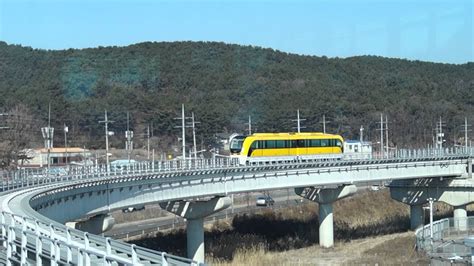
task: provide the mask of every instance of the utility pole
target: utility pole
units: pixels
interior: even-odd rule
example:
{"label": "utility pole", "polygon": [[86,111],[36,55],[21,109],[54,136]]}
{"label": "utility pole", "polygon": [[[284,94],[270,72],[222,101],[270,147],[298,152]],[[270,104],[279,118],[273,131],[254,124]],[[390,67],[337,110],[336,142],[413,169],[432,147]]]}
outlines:
{"label": "utility pole", "polygon": [[360,130],[360,139],[361,145],[363,142],[363,133],[364,129],[363,125],[361,125]]}
{"label": "utility pole", "polygon": [[65,162],[67,166],[68,162],[68,154],[67,147],[68,149],[67,142],[67,138],[68,128],[64,122],[64,133],[65,149]]}
{"label": "utility pole", "polygon": [[45,147],[47,150],[47,174],[49,177],[50,161],[50,155],[51,149],[53,146],[53,140],[54,128],[51,127],[51,122],[50,124],[51,116],[51,103],[49,103],[48,110],[48,127],[45,127],[41,128],[42,134],[43,137],[45,141],[44,143]]}
{"label": "utility pole", "polygon": [[384,137],[384,124],[383,113],[381,113],[380,116],[380,129],[378,129],[380,132],[380,149],[382,157],[385,157]]}
{"label": "utility pole", "polygon": [[191,127],[186,125],[186,119],[193,118],[191,117],[185,117],[184,106],[184,104],[182,104],[182,112],[181,118],[174,118],[176,119],[180,119],[181,121],[181,126],[177,126],[174,128],[182,128],[182,139],[181,137],[182,143],[182,159],[183,161],[186,160],[186,151],[185,132],[185,128],[187,127]]}
{"label": "utility pole", "polygon": [[195,128],[195,124],[197,124],[201,122],[196,122],[195,119],[194,112],[192,112],[192,121],[193,137],[193,147],[194,159],[197,160],[197,154],[196,139]]}
{"label": "utility pole", "polygon": [[109,155],[108,151],[109,146],[108,139],[109,133],[112,137],[113,133],[114,132],[109,132],[108,129],[108,125],[109,123],[113,123],[115,121],[112,121],[108,120],[107,116],[107,112],[106,109],[104,115],[104,120],[103,121],[99,121],[99,123],[104,123],[105,127],[105,131],[106,149],[106,169],[108,173],[109,171],[110,166],[109,163]]}
{"label": "utility pole", "polygon": [[128,162],[130,165],[131,153],[133,149],[133,131],[130,130],[129,125],[129,112],[127,112],[127,129],[125,133],[126,141],[126,147]]}
{"label": "utility pole", "polygon": [[185,138],[185,117],[184,104],[182,104],[182,156],[183,160],[186,160],[186,155]]}
{"label": "utility pole", "polygon": [[430,234],[431,244],[433,244],[433,204],[435,199],[431,198],[428,198],[430,213]]}
{"label": "utility pole", "polygon": [[249,114],[248,120],[248,124],[247,122],[248,128],[248,135],[252,135],[252,126],[251,117]]}
{"label": "utility pole", "polygon": [[150,158],[150,125],[148,125],[147,128],[147,159],[149,162]]}
{"label": "utility pole", "polygon": [[386,142],[385,140],[386,146],[386,153],[388,157],[389,151],[389,147],[388,132],[388,119],[386,114],[385,119],[385,132]]}
{"label": "utility pole", "polygon": [[466,152],[468,149],[468,132],[472,130],[468,129],[469,126],[470,128],[470,126],[467,121],[467,117],[465,117],[464,128],[464,141]]}
{"label": "utility pole", "polygon": [[326,114],[323,114],[323,118],[322,122],[320,122],[323,126],[323,132],[325,135],[326,131],[326,124],[331,122],[332,121],[327,121],[325,115]]}
{"label": "utility pole", "polygon": [[326,131],[326,123],[325,114],[323,114],[323,132],[325,135]]}
{"label": "utility pole", "polygon": [[438,149],[442,149],[443,147],[444,137],[443,128],[443,124],[441,116],[440,117],[439,123],[437,123],[436,130],[436,148]]}
{"label": "utility pole", "polygon": [[301,127],[300,123],[301,121],[305,121],[307,119],[301,119],[300,117],[300,113],[298,108],[297,110],[297,118],[296,120],[292,120],[292,121],[296,121],[297,123],[297,132],[300,133],[301,133],[301,128],[305,128],[306,127]]}

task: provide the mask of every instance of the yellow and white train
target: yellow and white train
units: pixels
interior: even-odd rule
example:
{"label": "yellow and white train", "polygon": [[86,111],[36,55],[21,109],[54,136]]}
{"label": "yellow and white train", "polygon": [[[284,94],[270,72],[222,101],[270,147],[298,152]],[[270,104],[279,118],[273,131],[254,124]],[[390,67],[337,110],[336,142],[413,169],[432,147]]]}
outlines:
{"label": "yellow and white train", "polygon": [[343,155],[344,139],[339,135],[314,132],[306,132],[304,133],[256,133],[249,136],[235,136],[230,141],[229,149],[232,157],[238,157],[240,164],[245,165],[260,162],[287,161],[301,161],[319,159],[340,159]]}

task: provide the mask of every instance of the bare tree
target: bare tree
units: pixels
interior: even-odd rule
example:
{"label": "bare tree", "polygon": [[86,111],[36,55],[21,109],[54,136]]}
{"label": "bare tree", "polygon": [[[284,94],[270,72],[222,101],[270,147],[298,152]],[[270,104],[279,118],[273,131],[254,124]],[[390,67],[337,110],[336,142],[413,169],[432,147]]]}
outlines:
{"label": "bare tree", "polygon": [[33,143],[37,143],[40,133],[38,123],[25,105],[16,105],[3,116],[2,123],[4,129],[0,131],[0,168],[13,168],[23,163],[23,161],[28,159],[26,149],[31,148]]}

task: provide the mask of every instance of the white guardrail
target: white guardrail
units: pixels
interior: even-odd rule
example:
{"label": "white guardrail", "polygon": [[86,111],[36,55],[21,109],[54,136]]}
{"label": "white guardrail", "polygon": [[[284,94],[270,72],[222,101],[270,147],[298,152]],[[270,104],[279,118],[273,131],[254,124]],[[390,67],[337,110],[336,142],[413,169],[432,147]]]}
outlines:
{"label": "white guardrail", "polygon": [[474,233],[474,217],[466,217],[464,218],[446,218],[434,221],[432,225],[428,224],[416,230],[416,246],[418,250],[423,250],[434,260],[438,260],[452,263],[453,262],[468,264],[472,262],[472,254],[471,247],[465,244],[465,237]]}
{"label": "white guardrail", "polygon": [[[108,265],[116,263],[123,265],[138,265],[143,264],[166,265],[197,264],[191,260],[143,248],[107,238],[93,235],[66,227],[49,224],[30,217],[23,217],[2,211],[0,219],[2,250],[0,250],[0,262],[4,261],[8,265],[15,263],[25,264],[27,260],[36,261],[37,265],[47,262],[51,265],[76,263],[80,265],[101,264]],[[86,180],[100,179],[106,177],[115,177],[146,174],[209,169],[224,169],[233,167],[246,168],[246,166],[239,166],[237,158],[215,158],[198,160],[174,161],[142,162],[120,167],[111,168],[104,165],[92,166],[79,166],[69,167],[55,173],[48,172],[47,169],[24,169],[0,172],[2,195],[32,187],[41,187],[47,185],[60,185],[69,182],[80,182]],[[361,158],[368,163],[379,163],[385,159],[413,159],[458,156],[474,156],[474,149],[457,148],[459,149],[427,150],[400,150],[381,156],[373,155],[371,159]],[[271,165],[282,164],[303,165],[314,161],[306,161],[304,162],[297,161],[289,162],[270,162]],[[268,165],[269,162],[259,162],[255,165]],[[32,259],[28,257],[28,253],[37,255]],[[319,162],[321,158],[313,162]],[[351,157],[351,161],[356,159]]]}

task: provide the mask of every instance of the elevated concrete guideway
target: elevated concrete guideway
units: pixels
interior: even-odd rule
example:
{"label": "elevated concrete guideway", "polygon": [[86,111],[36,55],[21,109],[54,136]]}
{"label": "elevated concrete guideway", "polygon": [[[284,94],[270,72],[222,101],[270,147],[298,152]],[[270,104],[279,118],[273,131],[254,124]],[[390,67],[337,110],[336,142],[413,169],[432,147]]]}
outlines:
{"label": "elevated concrete guideway", "polygon": [[[12,210],[21,215],[33,217],[60,227],[63,223],[85,217],[92,217],[128,207],[158,202],[169,202],[189,199],[190,204],[195,204],[196,199],[221,200],[213,197],[222,197],[233,193],[290,188],[318,189],[324,194],[327,189],[334,189],[354,183],[387,180],[438,178],[442,177],[446,179],[467,178],[470,161],[467,155],[458,156],[428,157],[412,159],[394,159],[363,161],[346,161],[285,164],[245,167],[231,165],[206,167],[191,170],[173,169],[158,171],[152,167],[146,167],[125,173],[110,173],[98,178],[97,174],[90,174],[94,179],[48,188],[42,188],[15,196],[8,204],[21,207]],[[342,188],[332,201],[349,194],[353,189],[349,185],[347,189]],[[323,219],[322,227],[325,227],[332,216],[329,206],[325,207],[327,219]],[[328,196],[318,196],[319,202],[323,204],[330,203],[320,200]]]}
{"label": "elevated concrete guideway", "polygon": [[93,216],[123,209],[128,206],[132,206],[166,201],[213,196],[223,196],[234,193],[312,186],[319,187],[332,187],[342,184],[350,184],[358,182],[439,177],[462,177],[466,172],[466,159],[452,158],[454,159],[441,159],[434,161],[393,161],[387,160],[376,163],[370,162],[353,164],[348,162],[317,164],[287,165],[255,167],[239,167],[206,171],[194,170],[163,174],[145,173],[139,176],[111,177],[97,181],[85,182],[47,190],[41,193],[36,193],[25,200],[25,205],[30,204],[37,212],[58,222],[62,223],[75,220],[85,216]]}

